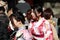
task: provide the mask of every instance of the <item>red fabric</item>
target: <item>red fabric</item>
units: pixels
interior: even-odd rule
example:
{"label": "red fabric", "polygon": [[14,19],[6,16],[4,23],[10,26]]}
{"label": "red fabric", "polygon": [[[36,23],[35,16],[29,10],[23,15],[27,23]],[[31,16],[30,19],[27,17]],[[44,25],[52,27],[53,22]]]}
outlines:
{"label": "red fabric", "polygon": [[8,31],[8,32],[12,31],[9,25],[7,29]]}
{"label": "red fabric", "polygon": [[[50,36],[45,39],[47,40],[53,40],[53,32],[49,35]],[[50,30],[52,31],[52,27]]]}
{"label": "red fabric", "polygon": [[16,40],[16,38],[15,36],[13,40]]}
{"label": "red fabric", "polygon": [[[50,29],[49,29],[52,33],[50,33],[49,37],[45,38],[45,40],[53,40],[53,33],[51,26],[50,24]],[[46,33],[48,31],[47,29]]]}
{"label": "red fabric", "polygon": [[52,32],[49,37],[45,39],[48,40],[53,40]]}
{"label": "red fabric", "polygon": [[[47,31],[47,28],[46,31],[47,33],[44,33],[42,30],[44,26],[43,23],[44,25],[45,20],[43,20],[41,24],[38,26],[38,30],[40,33],[40,35],[36,35],[36,33],[34,33],[34,28],[33,30],[34,25],[34,21],[32,24],[32,28],[31,26],[30,30],[32,34],[33,35],[37,37],[38,37],[42,38],[46,36],[43,36],[48,33],[49,30],[52,32],[51,34],[50,32],[50,35],[46,38],[43,40],[53,40],[53,33],[50,25],[51,24],[46,24],[50,26],[50,29],[49,27]],[[34,40],[34,39],[33,38],[33,40]]]}
{"label": "red fabric", "polygon": [[44,19],[43,22],[39,25],[38,29],[40,33],[40,35],[36,35],[34,32],[33,26],[34,28],[34,23],[33,21],[31,31],[32,35],[33,35],[37,37],[43,38],[44,36],[44,34],[42,30],[43,26],[43,24],[45,21]]}

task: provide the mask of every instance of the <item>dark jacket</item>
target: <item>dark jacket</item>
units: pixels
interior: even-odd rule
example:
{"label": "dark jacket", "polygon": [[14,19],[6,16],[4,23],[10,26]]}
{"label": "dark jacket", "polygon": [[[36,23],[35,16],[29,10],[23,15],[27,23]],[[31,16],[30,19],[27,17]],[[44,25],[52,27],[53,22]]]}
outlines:
{"label": "dark jacket", "polygon": [[10,40],[10,37],[8,33],[7,28],[9,23],[9,19],[8,18],[4,13],[0,13],[0,40]]}

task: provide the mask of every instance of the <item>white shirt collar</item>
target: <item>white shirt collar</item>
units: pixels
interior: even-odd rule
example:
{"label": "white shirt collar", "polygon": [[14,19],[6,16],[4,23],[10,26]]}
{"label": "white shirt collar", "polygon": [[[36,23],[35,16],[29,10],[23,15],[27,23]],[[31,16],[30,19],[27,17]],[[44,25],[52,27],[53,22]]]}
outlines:
{"label": "white shirt collar", "polygon": [[10,20],[9,25],[12,31],[13,30],[14,31],[13,25],[12,24]]}

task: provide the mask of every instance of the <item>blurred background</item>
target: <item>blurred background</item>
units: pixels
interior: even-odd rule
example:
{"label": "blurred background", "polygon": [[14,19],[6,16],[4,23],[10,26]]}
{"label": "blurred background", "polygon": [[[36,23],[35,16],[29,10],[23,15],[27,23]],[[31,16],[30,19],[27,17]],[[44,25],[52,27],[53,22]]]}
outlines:
{"label": "blurred background", "polygon": [[[60,35],[60,4],[60,0],[25,0],[31,7],[36,5],[39,4],[42,8],[43,6],[43,9],[47,8],[51,8],[53,10],[54,14],[54,17],[56,18],[52,19],[56,22],[56,25],[57,33],[59,33],[58,35]],[[10,3],[10,7],[12,4],[13,6],[17,4],[19,0],[3,0],[3,1],[8,3],[8,7]]]}

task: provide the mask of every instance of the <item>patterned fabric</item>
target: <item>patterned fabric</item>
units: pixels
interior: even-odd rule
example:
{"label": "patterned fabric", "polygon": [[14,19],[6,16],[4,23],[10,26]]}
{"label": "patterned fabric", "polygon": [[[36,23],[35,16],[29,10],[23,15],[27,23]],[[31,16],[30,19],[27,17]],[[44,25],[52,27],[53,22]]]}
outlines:
{"label": "patterned fabric", "polygon": [[17,32],[15,36],[15,40],[32,40],[32,36],[29,32],[29,31],[23,28],[20,28]]}
{"label": "patterned fabric", "polygon": [[[32,34],[35,39],[40,40],[53,40],[53,38],[52,34],[53,36],[52,32],[49,22],[47,21],[43,18],[42,18],[37,22],[32,22],[34,23],[31,22],[29,26],[29,30]],[[46,26],[47,24],[47,28]]]}

